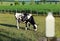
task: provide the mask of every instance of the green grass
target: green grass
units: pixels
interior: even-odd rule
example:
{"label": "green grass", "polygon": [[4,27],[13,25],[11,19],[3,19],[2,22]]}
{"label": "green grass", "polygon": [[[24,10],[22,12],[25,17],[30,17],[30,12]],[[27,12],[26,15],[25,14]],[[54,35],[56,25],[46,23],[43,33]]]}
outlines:
{"label": "green grass", "polygon": [[[12,6],[6,6],[0,5],[0,10],[17,10],[15,9],[20,10],[29,10],[42,12],[48,12],[48,10],[50,10],[54,12],[56,12],[60,10],[60,4],[41,4],[37,5],[36,4],[32,5],[18,5],[14,6],[16,5]],[[45,9],[46,9],[46,10],[45,11]]]}
{"label": "green grass", "polygon": [[[16,27],[16,22],[15,18],[13,14],[0,14],[0,41],[38,41],[40,37],[44,37],[45,35],[45,16],[34,16],[34,18],[38,26],[38,30],[35,32],[33,31],[33,27],[31,25],[30,30],[27,30],[26,32],[25,28],[25,24],[20,23],[22,24],[20,24],[20,28],[19,31]],[[60,18],[59,17],[55,17],[56,21],[56,37],[60,37]]]}

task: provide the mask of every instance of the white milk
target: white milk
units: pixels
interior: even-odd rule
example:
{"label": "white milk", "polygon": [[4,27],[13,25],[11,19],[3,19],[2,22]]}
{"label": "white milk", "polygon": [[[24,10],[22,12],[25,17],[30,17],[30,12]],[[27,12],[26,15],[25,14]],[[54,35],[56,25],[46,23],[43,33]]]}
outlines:
{"label": "white milk", "polygon": [[55,35],[55,19],[52,14],[52,12],[49,12],[47,17],[46,18],[46,37],[54,37]]}

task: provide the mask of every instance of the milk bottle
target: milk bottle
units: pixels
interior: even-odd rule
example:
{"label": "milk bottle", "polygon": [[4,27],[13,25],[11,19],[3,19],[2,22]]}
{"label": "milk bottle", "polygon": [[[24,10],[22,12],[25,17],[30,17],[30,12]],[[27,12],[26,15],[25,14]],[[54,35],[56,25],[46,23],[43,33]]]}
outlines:
{"label": "milk bottle", "polygon": [[46,37],[54,37],[55,35],[55,19],[52,14],[52,12],[49,12],[46,18]]}

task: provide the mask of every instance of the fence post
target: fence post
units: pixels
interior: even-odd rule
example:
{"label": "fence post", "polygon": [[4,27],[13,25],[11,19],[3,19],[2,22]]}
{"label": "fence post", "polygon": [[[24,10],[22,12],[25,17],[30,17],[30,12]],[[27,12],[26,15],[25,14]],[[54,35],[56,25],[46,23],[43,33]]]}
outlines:
{"label": "fence post", "polygon": [[32,10],[30,10],[31,15],[32,14]]}
{"label": "fence post", "polygon": [[17,10],[16,8],[16,12],[17,14]]}
{"label": "fence post", "polygon": [[39,15],[38,12],[38,10],[36,10],[37,16]]}
{"label": "fence post", "polygon": [[59,17],[60,15],[60,9],[59,11]]}

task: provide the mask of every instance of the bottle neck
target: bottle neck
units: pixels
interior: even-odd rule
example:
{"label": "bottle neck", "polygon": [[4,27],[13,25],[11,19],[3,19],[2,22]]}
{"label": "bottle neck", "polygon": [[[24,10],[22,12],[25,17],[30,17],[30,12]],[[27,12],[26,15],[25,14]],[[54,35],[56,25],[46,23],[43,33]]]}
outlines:
{"label": "bottle neck", "polygon": [[48,16],[52,16],[52,12],[50,12],[49,11]]}

